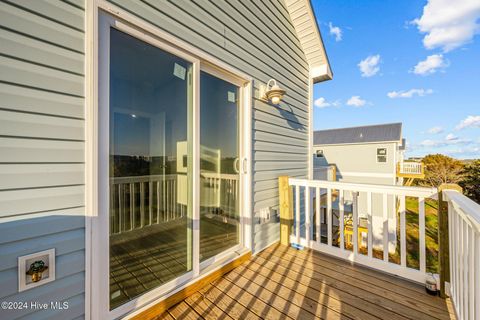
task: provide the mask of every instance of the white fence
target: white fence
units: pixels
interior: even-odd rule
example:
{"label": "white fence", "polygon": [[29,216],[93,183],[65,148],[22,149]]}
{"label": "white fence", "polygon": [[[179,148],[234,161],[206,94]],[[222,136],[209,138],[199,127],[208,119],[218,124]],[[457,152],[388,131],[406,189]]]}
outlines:
{"label": "white fence", "polygon": [[448,202],[449,232],[450,272],[450,295],[454,308],[459,319],[480,319],[480,206],[457,191],[449,190],[443,190],[443,198]]}
{"label": "white fence", "polygon": [[404,174],[419,174],[417,175],[423,174],[423,164],[418,162],[399,162],[399,173]]}
{"label": "white fence", "polygon": [[[433,188],[425,188],[379,185],[357,184],[338,182],[298,179],[289,178],[289,185],[293,186],[294,196],[294,227],[291,242],[348,260],[371,267],[415,281],[424,283],[426,274],[425,221],[425,199],[431,197],[436,194],[437,190]],[[406,197],[418,197],[419,259],[419,270],[407,267],[406,207]],[[400,257],[399,264],[389,261],[389,225],[387,203],[388,197],[393,198],[398,205],[400,230],[399,231]],[[381,199],[382,216],[380,218],[383,223],[375,233],[383,235],[383,251],[380,258],[373,255],[373,239],[372,206],[380,204],[374,203],[374,199]],[[366,194],[367,220],[366,226],[361,226],[358,211],[358,193]],[[366,228],[367,232],[366,241],[367,248],[365,254],[359,251],[359,228]],[[349,226],[352,230],[352,248],[347,248],[345,236],[345,221],[349,221]],[[321,208],[324,205],[326,209],[327,225],[321,223],[321,218],[314,208]],[[334,204],[338,215],[338,237],[333,235]],[[324,232],[326,232],[326,241],[322,241],[322,237],[325,238]],[[381,195],[372,197],[376,194]]]}

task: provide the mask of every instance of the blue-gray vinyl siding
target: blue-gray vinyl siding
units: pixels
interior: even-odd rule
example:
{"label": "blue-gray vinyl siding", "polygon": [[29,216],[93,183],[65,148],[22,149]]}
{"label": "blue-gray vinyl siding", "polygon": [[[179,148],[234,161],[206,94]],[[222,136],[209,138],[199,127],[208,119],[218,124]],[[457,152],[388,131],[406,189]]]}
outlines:
{"label": "blue-gray vinyl siding", "polygon": [[[84,151],[84,18],[83,1],[70,1],[46,0],[40,1],[17,0],[0,2],[0,264],[0,301],[37,301],[41,302],[64,301],[69,303],[68,311],[36,311],[30,308],[22,310],[0,310],[0,319],[68,319],[83,318],[85,307],[85,268]],[[22,292],[18,292],[17,257],[51,248],[56,248],[56,281]]]}
{"label": "blue-gray vinyl siding", "polygon": [[[205,51],[215,57],[251,76],[254,80],[253,125],[253,165],[253,208],[255,215],[254,241],[256,252],[279,238],[279,230],[278,219],[274,217],[268,221],[259,219],[259,210],[268,209],[273,213],[278,212],[278,176],[283,175],[306,178],[308,170],[308,65],[283,1],[269,0],[243,1],[234,0],[218,1],[169,1],[147,0],[143,1],[111,0],[112,3],[186,42]],[[275,107],[260,100],[258,92],[260,84],[264,84],[271,78],[275,78],[287,92],[280,105]]]}
{"label": "blue-gray vinyl siding", "polygon": [[[0,319],[83,319],[85,307],[85,249],[84,200],[85,196],[84,95],[84,27],[85,17],[84,0],[0,1],[0,301],[69,301],[69,309],[64,312],[24,310],[15,312],[0,310]],[[256,221],[254,238],[256,252],[279,238],[278,218],[260,222],[259,212],[266,208],[274,212],[278,209],[277,177],[281,175],[303,177],[307,176],[308,150],[308,65],[283,2],[274,0],[236,1],[146,1],[116,0],[112,3],[210,54],[249,75],[254,79],[253,124],[253,205]],[[50,248],[56,248],[56,281],[18,294],[17,257]],[[288,93],[279,106],[272,106],[259,99],[258,89],[271,78],[275,78]]]}

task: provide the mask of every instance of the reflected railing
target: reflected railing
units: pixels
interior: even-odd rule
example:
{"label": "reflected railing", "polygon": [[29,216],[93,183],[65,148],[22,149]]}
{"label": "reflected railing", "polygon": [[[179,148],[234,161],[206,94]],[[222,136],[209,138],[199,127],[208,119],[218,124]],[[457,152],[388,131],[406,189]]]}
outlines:
{"label": "reflected railing", "polygon": [[[187,182],[185,174],[170,174],[168,175],[155,175],[120,177],[110,178],[110,234],[116,234],[140,229],[150,226],[180,219],[187,216]],[[234,174],[223,174],[206,172],[201,174],[200,182],[203,186],[200,197],[200,203],[203,212],[222,215],[226,217],[235,215],[238,201],[239,176]]]}

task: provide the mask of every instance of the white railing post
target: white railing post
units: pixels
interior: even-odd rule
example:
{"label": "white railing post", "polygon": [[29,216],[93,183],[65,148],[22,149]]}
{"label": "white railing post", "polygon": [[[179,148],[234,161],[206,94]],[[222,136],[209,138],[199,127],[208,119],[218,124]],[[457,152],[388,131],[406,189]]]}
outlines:
{"label": "white railing post", "polygon": [[320,204],[321,206],[321,201],[320,196],[321,198],[320,192],[320,188],[318,187],[314,188],[316,189],[316,240],[319,245],[321,242],[321,209]]}
{"label": "white railing post", "polygon": [[301,186],[297,185],[295,187],[295,225],[296,243],[299,244],[300,244],[300,223],[301,219],[300,210],[300,187]]}
{"label": "white railing post", "polygon": [[338,193],[339,208],[339,224],[340,242],[340,247],[342,250],[345,249],[344,230],[344,190],[339,189],[339,195]]}
{"label": "white railing post", "polygon": [[332,217],[333,213],[332,208],[332,189],[328,188],[327,191],[327,239],[328,245],[331,246],[332,244],[332,224],[333,220]]}
{"label": "white railing post", "polygon": [[402,267],[406,267],[406,199],[405,195],[401,195],[400,197],[399,195],[400,201],[399,205],[400,217],[400,251],[401,265]]}
{"label": "white railing post", "polygon": [[387,194],[383,192],[382,200],[383,204],[382,208],[383,214],[383,258],[385,262],[389,262],[389,249],[388,245],[389,241],[389,237],[388,218],[388,201]]}
{"label": "white railing post", "polygon": [[353,249],[354,255],[358,255],[358,193],[354,191],[352,191],[353,194],[352,213],[353,218],[352,219],[353,235],[352,239],[353,243]]}
{"label": "white railing post", "polygon": [[311,234],[311,219],[310,200],[310,191],[309,186],[305,187],[305,194],[304,192],[305,200],[305,236],[307,243],[308,244],[309,244],[311,239],[312,239]]}
{"label": "white railing post", "polygon": [[419,257],[420,271],[422,272],[426,272],[426,258],[425,235],[425,200],[423,197],[419,197],[418,199],[419,215]]}
{"label": "white railing post", "polygon": [[368,225],[368,229],[367,244],[368,248],[367,250],[369,259],[370,258],[372,258],[373,248],[373,242],[372,217],[372,192],[368,191],[367,194],[367,209]]}

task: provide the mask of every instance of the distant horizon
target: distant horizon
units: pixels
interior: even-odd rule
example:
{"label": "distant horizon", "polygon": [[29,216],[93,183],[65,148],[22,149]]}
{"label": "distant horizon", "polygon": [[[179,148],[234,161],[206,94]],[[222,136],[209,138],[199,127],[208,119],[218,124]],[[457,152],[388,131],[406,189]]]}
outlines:
{"label": "distant horizon", "polygon": [[480,45],[479,37],[480,3],[464,0],[448,3],[436,0],[417,0],[395,3],[376,0],[361,2],[350,0],[339,2],[312,0],[312,6],[315,11],[333,73],[333,80],[314,85],[314,129],[318,130],[399,122],[403,123],[403,138],[407,139],[406,157],[422,156],[439,153],[459,159],[480,159],[480,93],[478,89]]}

